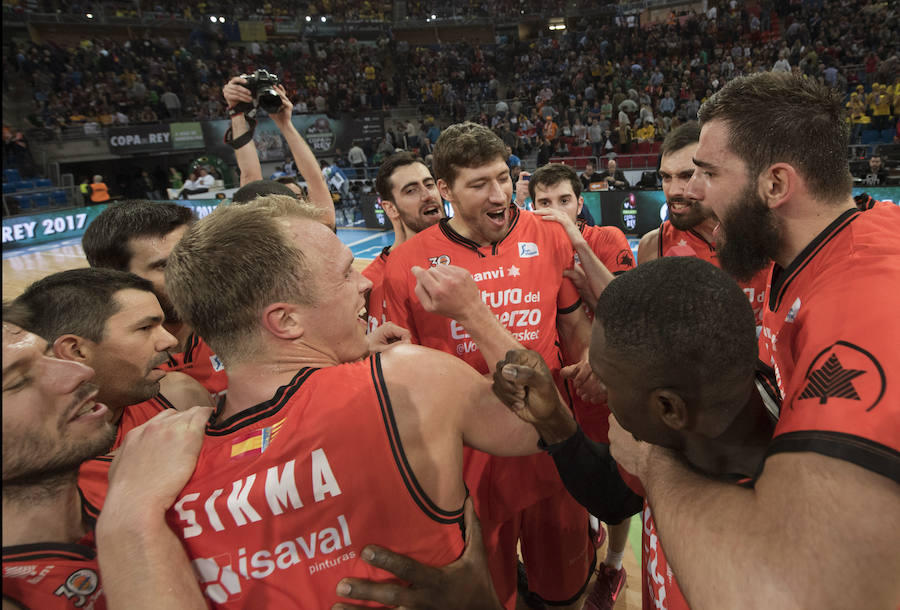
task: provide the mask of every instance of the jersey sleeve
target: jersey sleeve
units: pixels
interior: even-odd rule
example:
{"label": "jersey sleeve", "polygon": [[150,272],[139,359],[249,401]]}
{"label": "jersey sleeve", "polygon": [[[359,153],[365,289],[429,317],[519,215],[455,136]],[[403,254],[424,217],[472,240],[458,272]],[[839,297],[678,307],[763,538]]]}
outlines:
{"label": "jersey sleeve", "polygon": [[812,288],[815,299],[801,305],[796,322],[802,329],[791,346],[776,345],[776,349],[795,349],[793,374],[784,383],[784,402],[769,453],[810,451],[846,460],[900,482],[900,328],[900,291],[883,287],[900,285],[900,264],[888,257],[859,266],[848,265]]}
{"label": "jersey sleeve", "polygon": [[634,267],[634,255],[630,245],[624,233],[616,227],[596,227],[595,231],[590,231],[587,236],[589,245],[599,259],[612,274],[618,275]]}
{"label": "jersey sleeve", "polygon": [[410,282],[410,265],[406,263],[406,258],[402,253],[402,249],[397,249],[389,258],[384,268],[382,282],[384,309],[384,318],[409,331],[411,335],[411,342],[417,344],[421,342],[412,315],[411,301],[413,289]]}

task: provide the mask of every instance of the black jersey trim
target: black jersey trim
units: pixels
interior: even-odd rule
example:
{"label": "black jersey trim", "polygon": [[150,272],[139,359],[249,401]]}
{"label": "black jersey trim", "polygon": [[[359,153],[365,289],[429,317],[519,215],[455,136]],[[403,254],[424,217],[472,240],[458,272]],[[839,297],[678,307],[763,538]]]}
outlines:
{"label": "black jersey trim", "polygon": [[568,314],[573,312],[577,310],[581,306],[583,302],[580,297],[577,301],[570,306],[562,309],[557,309],[557,315],[564,314]]}
{"label": "black jersey trim", "polygon": [[379,258],[380,257],[384,259],[387,259],[391,251],[392,246],[385,246],[379,254]]}
{"label": "black jersey trim", "polygon": [[446,511],[437,506],[421,487],[412,470],[404,451],[395,420],[393,410],[382,371],[380,353],[376,353],[370,359],[370,370],[391,450],[398,470],[411,497],[426,516],[435,521],[444,524],[461,523],[464,518],[464,506],[452,511]]}
{"label": "black jersey trim", "polygon": [[81,504],[82,518],[85,524],[89,526],[89,529],[93,530],[96,525],[96,521],[100,513],[100,509],[92,504],[85,496],[82,490],[78,488]]}
{"label": "black jersey trim", "polygon": [[188,337],[185,349],[183,362],[185,365],[193,363],[195,352],[199,345],[199,337],[193,331]]}
{"label": "black jersey trim", "polygon": [[168,409],[177,409],[164,395],[160,393],[155,398],[160,404],[163,408]]}
{"label": "black jersey trim", "polygon": [[688,233],[693,235],[699,239],[706,244],[711,252],[716,252],[716,246],[710,242],[703,236],[692,228],[685,231]]}
{"label": "black jersey trim", "polygon": [[806,430],[787,433],[774,438],[767,451],[767,457],[777,453],[788,452],[813,452],[850,462],[866,469],[888,477],[896,482],[900,482],[900,452],[869,439],[850,434],[831,431]]}
{"label": "black jersey trim", "polygon": [[[206,433],[209,436],[225,436],[245,427],[267,418],[279,412],[308,378],[320,369],[316,368],[304,367],[298,371],[289,383],[278,388],[272,398],[242,411],[227,419],[217,424],[207,423]],[[223,396],[220,400],[214,413],[210,418],[210,422],[214,422],[224,408],[226,398]]]}
{"label": "black jersey trim", "polygon": [[[480,251],[481,245],[474,241],[461,235],[452,228],[449,224],[450,218],[444,218],[440,220],[438,225],[441,231],[448,239],[465,247],[473,251],[481,258],[486,258],[485,254]],[[520,215],[518,207],[511,203],[510,205],[511,213],[510,225],[508,231],[498,241],[491,244],[491,251],[492,255],[497,255],[497,246],[501,243],[512,233],[518,222]]]}
{"label": "black jersey trim", "polygon": [[454,230],[449,224],[449,218],[442,218],[438,225],[442,233],[451,241],[461,245],[466,248],[471,250],[477,254],[480,258],[485,258],[485,255],[479,250],[480,246],[474,241],[464,237]]}
{"label": "black jersey trim", "polygon": [[65,543],[45,542],[2,547],[2,562],[20,562],[47,559],[92,560],[96,559],[96,551],[90,547],[74,543]]}
{"label": "black jersey trim", "polygon": [[770,311],[776,311],[780,305],[782,297],[793,280],[812,260],[820,250],[861,214],[857,208],[850,208],[837,217],[834,221],[813,239],[787,267],[781,269],[776,263],[773,269],[769,297],[769,307]]}

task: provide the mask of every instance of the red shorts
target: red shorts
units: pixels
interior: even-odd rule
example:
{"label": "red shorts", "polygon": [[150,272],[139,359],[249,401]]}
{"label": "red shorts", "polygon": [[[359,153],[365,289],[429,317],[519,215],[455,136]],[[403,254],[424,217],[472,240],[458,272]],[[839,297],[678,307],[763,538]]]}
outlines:
{"label": "red shorts", "polygon": [[529,589],[550,605],[566,605],[575,601],[584,591],[592,574],[595,562],[595,550],[590,535],[587,511],[566,492],[562,491],[544,499],[523,510],[512,519],[499,524],[482,521],[484,540],[488,553],[488,561],[495,589],[502,604],[509,610],[514,610],[516,603],[517,581],[517,544],[521,538],[521,550],[528,577]]}

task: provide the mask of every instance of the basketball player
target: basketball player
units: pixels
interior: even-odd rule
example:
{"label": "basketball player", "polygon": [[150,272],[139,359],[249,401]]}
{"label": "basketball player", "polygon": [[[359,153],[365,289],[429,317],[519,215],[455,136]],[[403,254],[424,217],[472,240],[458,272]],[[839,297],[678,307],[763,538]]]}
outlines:
{"label": "basketball player", "polygon": [[445,217],[443,204],[431,172],[421,159],[408,152],[400,152],[387,157],[380,167],[376,179],[376,190],[380,198],[380,204],[390,220],[394,230],[394,243],[384,249],[361,273],[374,285],[367,299],[367,317],[370,331],[386,322],[384,310],[383,272],[391,250],[419,232],[435,224]]}
{"label": "basketball player", "polygon": [[150,281],[165,315],[164,327],[178,340],[177,347],[173,348],[170,359],[163,367],[167,370],[183,372],[200,382],[215,399],[227,390],[227,375],[221,362],[204,341],[178,317],[165,284],[164,273],[168,255],[195,218],[192,210],[172,203],[151,202],[144,200],[132,200],[111,205],[89,224],[81,241],[90,266],[131,272]]}
{"label": "basketball player", "polygon": [[[100,509],[85,498],[76,484],[80,462],[107,450],[116,435],[105,405],[96,401],[97,388],[92,382],[93,370],[81,363],[53,358],[50,344],[36,335],[23,330],[12,321],[32,317],[19,306],[3,310],[3,603],[3,608],[93,608],[100,610],[107,607],[98,567],[93,528]],[[118,494],[104,519],[111,525],[118,524],[117,515],[125,514],[135,537],[111,537],[108,548],[143,558],[165,558],[142,576],[145,586],[153,586],[157,601],[167,607],[177,607],[166,602],[183,577],[190,574],[185,554],[161,517],[163,511],[151,492],[161,489],[177,489],[178,481],[164,481],[178,471],[180,445],[169,446],[170,461],[165,469],[140,469],[130,474],[141,494]],[[134,519],[141,511],[154,510],[163,527],[152,528],[150,519]],[[181,415],[171,412],[174,417],[162,431],[178,433]],[[164,435],[167,443],[180,440],[178,436]],[[127,596],[119,596],[119,605],[128,606]],[[120,562],[117,568],[128,570],[132,564]]]}
{"label": "basketball player", "polygon": [[[591,364],[608,389],[608,407],[631,434],[671,449],[698,470],[732,482],[757,476],[778,415],[777,403],[771,397],[772,386],[756,374],[757,351],[754,315],[742,291],[726,273],[695,257],[668,257],[648,262],[612,282],[598,301],[592,336]],[[552,379],[546,366],[534,352],[511,352],[495,371],[495,391],[519,415],[534,421],[570,492],[591,510],[616,512],[640,504],[639,496],[625,487],[606,445],[589,440],[552,392]],[[678,587],[678,574],[669,570],[648,504],[643,505],[643,608],[689,609]]]}
{"label": "basketball player", "polygon": [[[638,247],[638,264],[664,256],[695,256],[719,266],[714,236],[718,220],[710,209],[688,195],[687,186],[696,169],[692,160],[698,144],[700,129],[696,122],[689,122],[672,131],[664,140],[661,149],[661,159],[659,172],[670,218],[663,222],[660,227],[643,235]],[[760,323],[769,269],[765,268],[751,277],[739,282],[748,297]]]}
{"label": "basketball player", "polygon": [[[26,329],[48,341],[56,357],[85,364],[95,371],[94,382],[99,386],[98,399],[106,405],[109,419],[116,431],[112,451],[117,448],[128,431],[167,409],[186,409],[196,405],[212,406],[211,397],[200,384],[184,374],[167,372],[159,368],[170,359],[168,350],[176,345],[175,338],[163,328],[163,314],[149,281],[129,273],[107,269],[85,268],[55,273],[32,284],[13,302],[31,313],[30,318],[21,322]],[[102,502],[108,483],[110,456],[85,461],[79,483],[83,491],[98,507]]]}
{"label": "basketball player", "polygon": [[[191,227],[170,255],[165,277],[179,312],[220,354],[229,370],[229,392],[210,422],[197,467],[168,514],[169,525],[184,542],[207,597],[222,607],[299,606],[326,608],[338,601],[335,590],[342,577],[355,576],[385,581],[385,576],[360,560],[361,548],[370,543],[386,546],[431,565],[444,565],[459,557],[464,544],[460,528],[466,491],[462,477],[462,443],[505,454],[526,454],[536,450],[537,434],[507,411],[490,393],[490,383],[457,359],[416,346],[401,345],[370,357],[365,324],[358,316],[371,283],[352,267],[352,253],[320,220],[316,209],[290,198],[269,195],[244,205],[221,207]],[[216,280],[228,273],[228,283]]]}
{"label": "basketball player", "polygon": [[[578,390],[592,381],[585,357],[590,327],[574,287],[563,278],[563,270],[573,266],[572,246],[563,229],[511,204],[512,190],[504,143],[488,129],[468,122],[444,129],[434,151],[434,167],[441,197],[454,205],[454,216],[418,233],[393,251],[383,272],[388,319],[410,331],[413,342],[457,355],[483,374],[489,371],[486,361],[498,361],[505,352],[494,350],[494,342],[475,338],[475,320],[468,317],[469,305],[460,310],[460,287],[475,280],[484,302],[510,332],[500,332],[539,352],[559,370],[563,362],[580,363],[571,369]],[[515,605],[517,556],[516,547],[521,534],[530,589],[544,600],[561,605],[578,605],[591,572],[595,553],[589,539],[587,514],[564,490],[550,459],[540,455],[522,459],[495,459],[469,451],[466,460],[466,479],[484,530],[494,584],[501,601],[510,609]],[[423,302],[422,291],[429,293]]]}
{"label": "basketball player", "polygon": [[804,78],[768,73],[733,80],[700,108],[701,138],[693,154],[696,171],[684,194],[712,210],[720,222],[717,232],[721,267],[737,278],[750,278],[771,260],[775,260],[760,336],[760,358],[773,369],[784,405],[754,490],[737,489],[689,470],[666,449],[638,441],[613,423],[610,432],[613,456],[624,468],[641,479],[656,520],[660,541],[688,602],[695,606],[737,607],[764,601],[767,606],[834,608],[859,603],[871,608],[895,608],[900,602],[900,554],[900,446],[897,347],[900,343],[900,292],[884,287],[900,285],[900,208],[877,207],[861,213],[853,203],[847,158],[848,132],[841,100],[828,89]]}
{"label": "basketball player", "polygon": [[[584,206],[584,200],[581,196],[582,182],[572,168],[564,164],[549,164],[538,169],[531,177],[528,188],[537,214],[563,225],[575,251],[576,263],[580,263],[581,273],[566,271],[567,276],[584,276],[584,282],[575,281],[583,298],[591,309],[600,294],[614,277],[634,267],[632,250],[623,232],[613,226],[589,226],[577,219]],[[626,577],[623,561],[630,520],[609,525],[610,534],[606,557],[598,571],[598,575],[584,606],[592,609],[612,608],[625,583]],[[574,393],[573,408],[579,423],[592,440],[608,444],[608,424],[609,410],[604,402],[599,404],[587,402]],[[601,528],[597,546],[601,546],[605,533]]]}

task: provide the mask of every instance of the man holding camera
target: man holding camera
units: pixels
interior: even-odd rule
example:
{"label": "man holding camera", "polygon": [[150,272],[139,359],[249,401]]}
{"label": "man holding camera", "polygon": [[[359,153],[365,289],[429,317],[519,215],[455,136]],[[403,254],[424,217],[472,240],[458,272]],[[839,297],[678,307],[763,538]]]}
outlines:
{"label": "man holding camera", "polygon": [[[291,152],[298,172],[307,183],[307,200],[322,210],[325,215],[322,220],[328,226],[335,227],[334,204],[315,155],[291,122],[292,104],[286,95],[284,87],[277,83],[277,77],[259,69],[254,75],[233,77],[222,89],[231,117],[231,137],[228,141],[235,150],[235,155],[241,175],[241,186],[263,178],[262,171],[252,134],[255,123],[254,117],[247,118],[253,110],[262,107],[282,134]],[[260,73],[264,73],[267,90],[260,91]],[[272,97],[272,91],[278,96],[281,105],[275,109]],[[271,84],[272,78],[276,84]]]}

